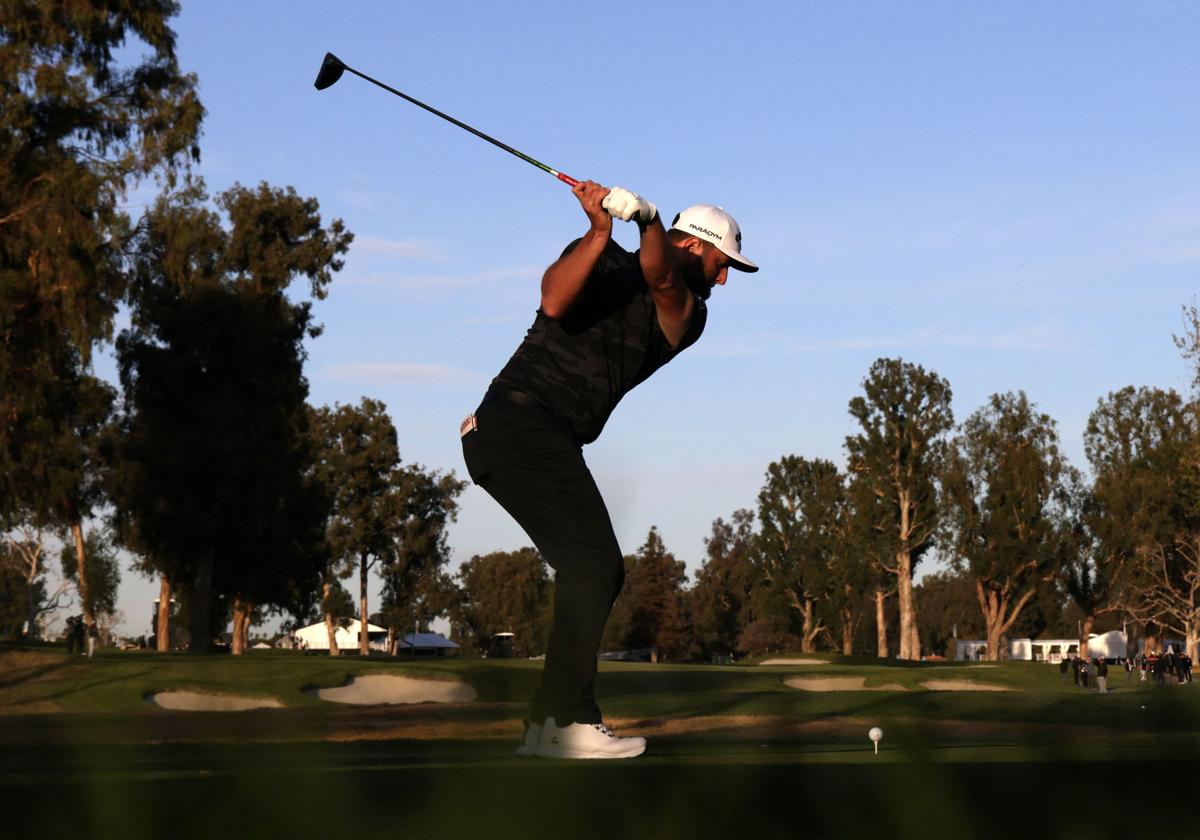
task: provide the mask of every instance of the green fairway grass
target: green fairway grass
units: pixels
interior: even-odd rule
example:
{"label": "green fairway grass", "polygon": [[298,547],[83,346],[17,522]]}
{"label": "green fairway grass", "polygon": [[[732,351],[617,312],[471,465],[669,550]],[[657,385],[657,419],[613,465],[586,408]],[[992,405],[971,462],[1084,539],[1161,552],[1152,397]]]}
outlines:
{"label": "green fairway grass", "polygon": [[[1200,771],[1200,689],[1126,682],[1123,670],[1111,669],[1110,694],[1102,695],[1062,682],[1056,666],[1004,662],[993,668],[820,655],[827,665],[662,665],[601,662],[597,693],[617,731],[648,736],[646,755],[624,762],[570,762],[520,759],[512,753],[543,663],[512,660],[411,660],[254,651],[241,657],[104,651],[89,661],[47,647],[0,646],[0,804],[30,836],[117,837],[213,836],[235,823],[244,837],[310,836],[354,829],[425,836],[692,837],[758,830],[757,836],[1011,837],[1015,830],[1038,836],[1135,837],[1152,825],[1156,836],[1200,837],[1195,810]],[[338,685],[371,672],[466,681],[479,692],[476,703],[353,707],[319,701],[305,689]],[[233,713],[168,712],[146,701],[149,694],[172,689],[277,697],[286,708]],[[863,677],[867,686],[900,685],[905,691],[808,692],[784,684],[791,677]],[[934,692],[920,686],[932,678],[1004,685],[1006,692]],[[1136,781],[1171,808],[1128,808],[1124,791]],[[885,730],[879,755],[874,754],[865,732],[874,724]]]}

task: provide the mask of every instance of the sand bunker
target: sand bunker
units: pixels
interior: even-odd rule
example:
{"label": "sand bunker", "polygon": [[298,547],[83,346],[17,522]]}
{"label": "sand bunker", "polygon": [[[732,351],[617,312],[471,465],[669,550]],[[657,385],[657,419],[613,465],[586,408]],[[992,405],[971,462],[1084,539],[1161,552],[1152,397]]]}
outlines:
{"label": "sand bunker", "polygon": [[906,687],[896,684],[888,684],[869,687],[865,687],[865,677],[845,677],[813,678],[798,677],[784,680],[785,685],[805,691],[827,692],[850,691],[905,691]]}
{"label": "sand bunker", "polygon": [[824,665],[829,664],[829,660],[819,659],[803,659],[796,658],[792,659],[772,659],[764,661],[758,664],[765,666],[782,666],[805,665]]}
{"label": "sand bunker", "polygon": [[925,688],[932,691],[1012,691],[1011,687],[993,684],[979,683],[962,680],[931,680],[920,683]]}
{"label": "sand bunker", "polygon": [[311,693],[323,700],[356,705],[433,703],[463,703],[475,701],[477,694],[476,690],[465,683],[452,681],[419,679],[393,675],[368,675],[354,678],[348,685],[336,688],[317,689]]}
{"label": "sand bunker", "polygon": [[161,708],[180,711],[216,711],[220,712],[239,711],[267,708],[283,708],[284,704],[274,697],[258,697],[224,694],[214,694],[189,691],[172,691],[153,694],[147,699]]}

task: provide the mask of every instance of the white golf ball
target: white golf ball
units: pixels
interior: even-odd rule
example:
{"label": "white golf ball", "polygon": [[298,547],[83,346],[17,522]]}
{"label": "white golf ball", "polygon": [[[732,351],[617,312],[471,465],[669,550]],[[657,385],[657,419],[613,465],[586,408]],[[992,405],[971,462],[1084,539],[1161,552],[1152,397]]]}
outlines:
{"label": "white golf ball", "polygon": [[883,736],[882,730],[878,727],[872,727],[867,734],[872,742],[879,742]]}

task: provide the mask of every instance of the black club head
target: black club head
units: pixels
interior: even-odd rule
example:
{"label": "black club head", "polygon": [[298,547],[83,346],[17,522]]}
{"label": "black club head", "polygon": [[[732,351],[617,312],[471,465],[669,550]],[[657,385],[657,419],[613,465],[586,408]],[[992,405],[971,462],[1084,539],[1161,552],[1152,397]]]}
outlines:
{"label": "black club head", "polygon": [[325,56],[314,85],[317,90],[322,90],[329,87],[339,80],[345,69],[345,65],[335,56],[331,53],[327,53]]}

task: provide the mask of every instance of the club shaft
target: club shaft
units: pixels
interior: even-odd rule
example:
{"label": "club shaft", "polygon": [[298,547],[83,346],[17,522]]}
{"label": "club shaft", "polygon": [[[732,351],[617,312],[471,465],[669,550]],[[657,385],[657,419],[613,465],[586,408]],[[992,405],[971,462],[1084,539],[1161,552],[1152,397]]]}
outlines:
{"label": "club shaft", "polygon": [[359,71],[347,65],[343,65],[346,70],[457,126],[533,165],[538,168],[574,188],[579,182],[575,179],[546,165],[527,155],[453,117]]}

